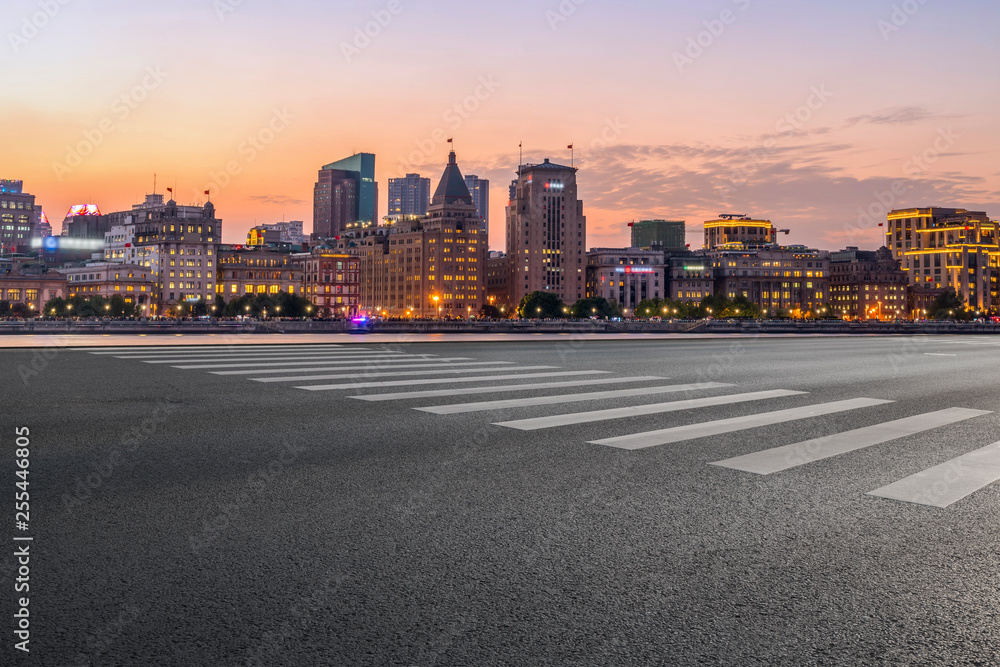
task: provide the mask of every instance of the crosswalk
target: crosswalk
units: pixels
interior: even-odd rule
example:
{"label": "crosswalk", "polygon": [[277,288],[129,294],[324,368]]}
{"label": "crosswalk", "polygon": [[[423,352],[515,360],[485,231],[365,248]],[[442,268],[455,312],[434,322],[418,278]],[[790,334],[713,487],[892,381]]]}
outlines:
{"label": "crosswalk", "polygon": [[[687,382],[656,375],[618,376],[605,369],[568,370],[556,365],[526,365],[511,361],[482,361],[466,356],[443,356],[392,349],[329,344],[280,346],[270,345],[125,348],[78,348],[90,354],[186,371],[199,371],[233,381],[245,381],[305,392],[333,392],[348,399],[372,403],[400,403],[403,407],[438,416],[483,414],[495,428],[529,432],[554,430],[599,423],[622,431],[619,435],[581,441],[581,445],[636,451],[836,415],[875,414],[894,401],[863,396],[825,402],[799,390],[779,388],[744,391],[734,384],[721,382]],[[893,443],[992,413],[986,410],[952,407],[773,447],[717,461],[703,461],[723,474],[775,475],[882,444]],[[994,443],[864,493],[873,498],[946,508],[1000,480],[1000,443]],[[670,414],[683,412],[680,422],[706,415],[703,420],[634,432],[628,419],[645,416],[670,425]],[[710,412],[728,405],[745,414],[716,418]],[[791,406],[767,409],[777,399]],[[648,403],[648,399],[672,396],[674,400]],[[536,410],[533,416],[517,415],[523,410]],[[428,399],[456,399],[460,402],[436,402]],[[477,394],[492,400],[471,400]],[[979,345],[976,340],[957,343]]]}

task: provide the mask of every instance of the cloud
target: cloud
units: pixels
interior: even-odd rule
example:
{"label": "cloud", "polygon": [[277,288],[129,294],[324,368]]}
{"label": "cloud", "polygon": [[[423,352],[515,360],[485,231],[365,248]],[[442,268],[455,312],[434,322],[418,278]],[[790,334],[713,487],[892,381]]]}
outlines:
{"label": "cloud", "polygon": [[846,126],[851,127],[860,124],[891,125],[905,125],[912,124],[936,117],[928,109],[918,106],[903,106],[886,109],[869,114],[857,116],[847,119]]}
{"label": "cloud", "polygon": [[304,199],[299,199],[283,195],[252,195],[247,198],[251,201],[263,204],[285,206],[293,206],[302,205],[306,203]]}

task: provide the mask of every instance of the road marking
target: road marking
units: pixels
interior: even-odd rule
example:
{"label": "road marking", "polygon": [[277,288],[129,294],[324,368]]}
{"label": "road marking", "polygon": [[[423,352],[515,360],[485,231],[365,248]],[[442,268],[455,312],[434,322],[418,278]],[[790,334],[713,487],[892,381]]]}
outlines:
{"label": "road marking", "polygon": [[711,463],[712,465],[766,475],[915,434],[990,413],[986,411],[958,408],[952,408],[914,416],[770,449]]}
{"label": "road marking", "polygon": [[282,350],[246,350],[239,352],[221,352],[198,354],[192,354],[181,352],[153,355],[130,355],[114,354],[114,358],[120,359],[151,360],[151,363],[166,363],[172,359],[199,361],[203,360],[210,361],[217,359],[250,358],[257,358],[265,356],[272,356],[281,358],[288,357],[311,355],[327,355],[333,357],[342,357],[360,355],[394,355],[405,354],[401,352],[383,352],[372,350],[292,350],[288,351]]}
{"label": "road marking", "polygon": [[455,404],[413,408],[417,410],[438,414],[454,414],[501,409],[547,405],[625,397],[650,395],[711,389],[734,386],[730,384],[708,382],[702,383],[638,388],[549,396]]}
{"label": "road marking", "polygon": [[[331,365],[350,363],[374,365],[389,363],[389,359],[378,357],[367,357],[342,360],[319,357],[311,360],[298,359],[283,361],[250,361],[235,363],[198,364],[170,366],[174,368],[192,370],[207,369],[236,368],[267,367],[290,366],[288,367],[316,365],[318,364]],[[402,361],[419,361],[420,357],[394,357]],[[438,359],[431,358],[426,360],[432,362]]]}
{"label": "road marking", "polygon": [[1000,441],[918,473],[868,493],[869,495],[906,502],[944,508],[993,483],[1000,480]]}
{"label": "road marking", "polygon": [[378,387],[438,384],[462,382],[482,382],[499,380],[550,377],[573,376],[610,373],[610,371],[595,370],[591,371],[570,371],[500,376],[489,376],[470,378],[448,378],[382,382],[351,383],[347,384],[301,386],[295,388],[313,391],[317,391],[364,388],[369,387]]}
{"label": "road marking", "polygon": [[684,410],[688,409],[721,405],[805,394],[806,392],[786,390],[770,390],[766,391],[683,400],[671,402],[568,414],[554,415],[543,417],[499,422],[494,425],[523,430],[535,430],[575,424]]}
{"label": "road marking", "polygon": [[342,345],[332,344],[297,345],[266,345],[258,344],[236,345],[221,343],[213,346],[183,346],[153,347],[145,348],[141,346],[86,348],[69,348],[74,351],[85,351],[95,355],[111,355],[124,353],[147,354],[207,353],[239,349],[249,352],[256,350],[320,350],[333,348],[363,350],[372,348],[356,347],[346,347]]}
{"label": "road marking", "polygon": [[676,427],[592,441],[590,443],[632,450],[667,444],[758,427],[765,426],[868,407],[891,403],[894,401],[865,398],[856,398],[846,400],[720,420]]}
{"label": "road marking", "polygon": [[399,358],[426,358],[432,355],[406,355],[402,353],[392,352],[394,353],[353,353],[349,354],[335,353],[316,354],[316,353],[280,355],[271,354],[255,356],[223,357],[201,359],[188,357],[150,360],[142,360],[143,363],[154,364],[199,363],[249,361],[278,361],[323,360],[336,361],[340,360],[353,361],[368,359]]}
{"label": "road marking", "polygon": [[958,356],[956,354],[934,353],[924,353],[925,356],[939,356],[950,357],[954,357]]}
{"label": "road marking", "polygon": [[668,377],[652,376],[638,376],[636,377],[604,378],[556,382],[484,387],[467,387],[452,389],[431,390],[385,393],[353,396],[349,398],[368,401],[381,401],[436,397],[455,396],[484,393],[497,393],[557,388],[626,383],[668,380]]}
{"label": "road marking", "polygon": [[[395,368],[385,369],[381,371],[343,374],[343,371],[352,369],[333,369],[342,372],[339,374],[313,375],[263,378],[248,378],[254,381],[265,383],[341,379],[362,379],[370,377],[391,376],[433,375],[473,373],[484,373],[552,369],[560,368],[556,366],[546,366],[523,366],[483,367],[455,369],[443,368],[434,368],[426,370],[400,372]],[[366,371],[371,371],[375,369],[361,367],[355,370]],[[310,372],[305,369],[298,369],[302,372]]]}
{"label": "road marking", "polygon": [[[376,370],[382,367],[382,363],[371,363],[361,366],[344,366],[341,362],[334,365],[323,363],[319,366],[314,368],[295,368],[259,369],[224,371],[210,371],[211,374],[220,375],[251,375],[275,373],[302,372],[325,372],[359,370]],[[514,362],[502,361],[480,362],[461,357],[423,360],[415,359],[394,359],[391,369],[420,368],[430,368],[435,366],[432,362],[441,362],[436,365],[443,366],[465,366],[478,365],[483,366],[500,365],[509,366]]]}

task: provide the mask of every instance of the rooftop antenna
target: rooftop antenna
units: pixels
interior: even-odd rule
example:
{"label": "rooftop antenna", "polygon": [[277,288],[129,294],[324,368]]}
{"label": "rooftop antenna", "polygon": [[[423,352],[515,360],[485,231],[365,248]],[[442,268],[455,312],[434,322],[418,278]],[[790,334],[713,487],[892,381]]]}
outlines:
{"label": "rooftop antenna", "polygon": [[518,172],[519,176],[521,172],[521,167],[523,164],[523,140],[519,142],[519,155]]}
{"label": "rooftop antenna", "polygon": [[156,184],[157,176],[155,172],[154,171],[153,189],[152,193],[155,194],[156,194]]}

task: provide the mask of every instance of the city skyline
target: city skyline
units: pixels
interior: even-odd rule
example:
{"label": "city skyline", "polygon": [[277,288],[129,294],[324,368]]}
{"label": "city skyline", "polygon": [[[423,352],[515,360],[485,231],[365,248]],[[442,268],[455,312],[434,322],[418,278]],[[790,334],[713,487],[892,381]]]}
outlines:
{"label": "city skyline", "polygon": [[[628,221],[647,218],[686,219],[690,238],[700,238],[701,223],[727,212],[766,218],[791,231],[786,242],[826,248],[881,246],[877,223],[859,222],[859,209],[954,205],[998,215],[1000,175],[995,166],[997,92],[980,83],[997,62],[996,35],[986,2],[899,5],[850,2],[822,8],[740,0],[695,8],[638,2],[614,7],[571,1],[540,6],[523,3],[475,11],[475,31],[455,31],[403,2],[352,6],[319,31],[332,10],[304,2],[280,10],[234,2],[184,2],[159,18],[133,6],[108,0],[89,13],[76,5],[61,5],[42,27],[33,25],[37,5],[19,2],[12,7],[10,84],[4,92],[4,124],[20,129],[8,142],[4,177],[21,179],[54,221],[72,204],[95,203],[108,210],[125,209],[151,191],[154,172],[182,203],[197,203],[206,188],[226,222],[228,242],[260,220],[303,219],[312,227],[311,195],[316,167],[363,150],[378,155],[379,210],[386,211],[387,181],[409,172],[436,173],[454,139],[466,169],[502,188],[514,177],[522,144],[524,163],[570,163],[570,144],[589,218],[587,247],[626,245]],[[426,45],[444,36],[471,55],[459,61]],[[473,24],[473,13],[458,2],[438,4],[460,24]],[[941,30],[964,36],[946,49],[926,49]],[[503,220],[503,190],[491,198],[490,218]],[[393,71],[407,73],[384,91],[376,83]],[[251,46],[265,36],[276,44],[265,57]],[[503,248],[502,230],[493,225],[489,247]],[[139,20],[158,31],[123,30]],[[77,55],[81,33],[88,34],[90,45]],[[192,35],[180,50],[176,30]],[[336,125],[327,120],[331,106],[339,115]],[[519,39],[512,45],[506,35],[516,27]]]}

